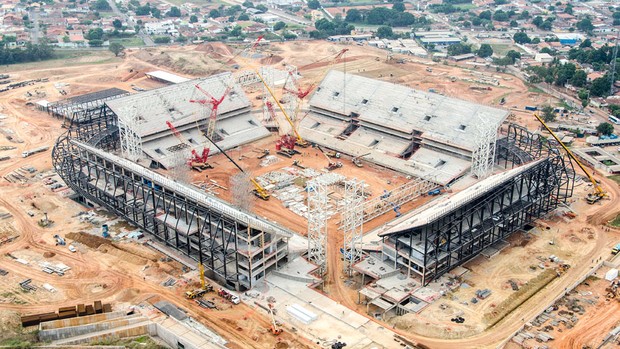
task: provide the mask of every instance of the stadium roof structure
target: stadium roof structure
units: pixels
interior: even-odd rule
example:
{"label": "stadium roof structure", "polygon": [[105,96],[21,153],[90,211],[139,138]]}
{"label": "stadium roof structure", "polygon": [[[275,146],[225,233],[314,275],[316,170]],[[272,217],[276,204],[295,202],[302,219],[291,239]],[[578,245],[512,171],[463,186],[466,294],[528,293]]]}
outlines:
{"label": "stadium roof structure", "polygon": [[483,195],[493,191],[498,186],[540,163],[545,159],[540,159],[524,165],[489,177],[464,190],[449,196],[444,196],[436,200],[433,200],[418,208],[404,215],[393,222],[390,227],[378,234],[380,237],[423,226],[432,222],[443,215],[460,207]]}
{"label": "stadium roof structure", "polygon": [[498,125],[508,116],[508,111],[444,96],[439,94],[412,89],[405,86],[332,70],[327,75],[315,91],[310,101],[310,105],[333,113],[356,118],[366,126],[375,125],[379,127],[385,132],[392,132],[405,136],[420,131],[423,137],[434,139],[443,143],[448,143],[472,150],[475,146],[476,124],[483,122]]}
{"label": "stadium roof structure", "polygon": [[134,119],[137,125],[134,131],[145,141],[158,137],[157,133],[171,133],[165,121],[169,121],[180,131],[184,126],[202,124],[210,117],[211,105],[204,106],[198,103],[191,103],[190,100],[209,99],[194,86],[198,85],[218,100],[230,85],[230,92],[219,106],[218,111],[218,120],[223,119],[242,113],[248,112],[252,104],[238,84],[233,83],[232,73],[222,73],[211,77],[195,79],[113,100],[107,102],[108,107],[126,124],[134,124]]}

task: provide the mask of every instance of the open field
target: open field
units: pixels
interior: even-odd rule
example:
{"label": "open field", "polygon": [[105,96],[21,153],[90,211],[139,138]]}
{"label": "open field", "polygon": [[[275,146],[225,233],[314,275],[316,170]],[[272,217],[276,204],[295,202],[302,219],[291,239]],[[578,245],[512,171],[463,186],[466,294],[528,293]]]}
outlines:
{"label": "open field", "polygon": [[[78,242],[78,252],[72,254],[66,247],[56,246],[53,236],[81,232],[99,235],[102,222],[110,222],[113,235],[132,228],[104,213],[86,208],[54,192],[34,176],[22,185],[0,180],[3,193],[0,208],[13,216],[0,222],[0,234],[18,236],[15,240],[0,246],[2,265],[10,274],[0,277],[0,316],[7,319],[18,313],[47,312],[63,305],[100,299],[120,308],[144,301],[166,300],[179,306],[230,341],[230,348],[273,348],[278,340],[266,334],[254,341],[252,329],[268,328],[270,320],[247,303],[207,312],[182,297],[184,292],[198,283],[193,272],[190,277],[179,263],[165,260],[159,252],[127,239],[94,247]],[[516,233],[509,239],[510,247],[491,259],[475,258],[464,266],[470,271],[463,277],[468,287],[462,287],[441,298],[418,314],[392,318],[380,323],[402,335],[436,348],[492,348],[510,336],[522,323],[521,319],[531,319],[541,312],[546,301],[559,294],[590,267],[589,261],[608,255],[608,249],[620,236],[616,231],[602,233],[601,225],[614,217],[620,198],[620,187],[609,179],[602,179],[611,196],[595,206],[587,206],[581,198],[588,189],[583,183],[578,187],[571,206],[579,215],[574,219],[551,215],[543,220],[528,234]],[[8,67],[7,71],[17,80],[47,78],[51,81],[0,93],[0,113],[7,115],[0,126],[13,132],[24,143],[15,143],[1,137],[0,145],[13,145],[16,149],[2,152],[12,158],[0,163],[0,176],[25,166],[34,166],[39,173],[50,171],[51,163],[49,151],[26,158],[19,157],[22,151],[44,145],[51,146],[62,132],[60,121],[25,104],[44,98],[51,101],[113,87],[130,91],[133,85],[149,89],[163,85],[144,77],[144,72],[163,68],[191,78],[231,69],[233,63],[242,64],[240,59],[232,60],[235,51],[220,42],[197,46],[128,50],[126,58],[114,58],[110,52],[98,51],[83,55],[67,53],[64,60]],[[303,78],[301,82],[304,88],[320,81],[329,65],[325,57],[332,57],[344,47],[351,50],[331,68],[425,90],[432,89],[445,95],[496,106],[503,96],[507,106],[515,106],[515,120],[532,128],[538,126],[528,113],[522,112],[524,106],[550,100],[541,91],[531,90],[519,79],[487,69],[469,69],[406,57],[406,63],[386,62],[386,52],[374,48],[337,45],[324,42],[273,43],[260,49],[263,57],[260,63],[283,68],[286,63],[297,66]],[[510,279],[522,286],[543,272],[539,265],[553,253],[572,267],[489,330],[483,317],[514,292],[507,283]],[[351,280],[342,276],[341,254],[331,247],[328,252],[330,270],[323,292],[337,302],[366,316],[365,305],[357,304],[357,291],[349,284],[360,285],[359,277]],[[369,164],[357,169],[346,156],[339,160],[345,165],[333,173],[364,180],[369,186],[371,198],[408,181],[403,175]],[[292,160],[278,155],[278,161],[263,167],[257,157],[264,148],[274,153],[275,135],[230,151],[230,156],[255,177],[271,171],[292,171]],[[266,203],[252,197],[254,213],[277,221],[302,235],[307,231],[307,220],[285,208],[275,197]],[[231,188],[231,175],[238,171],[221,154],[210,159],[216,169],[191,173],[192,181],[215,181],[223,187]],[[305,166],[322,172],[328,161],[315,148],[304,148],[296,158]],[[285,333],[279,337],[290,348],[311,348],[315,345],[298,335],[285,323]],[[30,277],[37,284],[49,283],[57,289],[56,294],[40,290],[33,293],[22,292],[16,283]],[[65,276],[47,275],[36,266],[42,261],[60,262],[72,268]],[[497,78],[501,85],[485,91],[469,89],[480,76]],[[330,220],[329,246],[342,246],[342,235],[337,229],[337,218]],[[475,289],[492,288],[492,296],[477,304],[463,304],[471,299]],[[365,231],[392,221],[395,214],[391,211],[365,225]],[[45,212],[54,223],[46,229],[37,224]],[[182,281],[172,288],[160,286],[169,276]],[[467,320],[463,325],[449,322],[453,314],[461,314]],[[401,208],[405,213],[425,201],[421,198]],[[88,212],[95,217],[94,221],[81,221],[79,212]],[[53,84],[66,83],[67,96],[62,96]],[[231,201],[232,191],[217,190],[220,197]],[[251,96],[259,95],[261,89],[255,86],[247,89]],[[28,97],[25,92],[38,90],[40,98]],[[3,332],[3,336],[16,336],[14,328]],[[5,254],[30,262],[26,266]],[[255,108],[260,106],[258,100],[251,98]],[[140,73],[130,78],[130,69]],[[385,347],[393,347],[394,343],[384,343]]]}

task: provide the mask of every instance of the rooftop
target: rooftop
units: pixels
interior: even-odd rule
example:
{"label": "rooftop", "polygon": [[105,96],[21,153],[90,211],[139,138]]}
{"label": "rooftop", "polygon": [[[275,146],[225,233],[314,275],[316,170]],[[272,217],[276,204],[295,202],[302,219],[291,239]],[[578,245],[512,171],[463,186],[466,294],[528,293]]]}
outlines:
{"label": "rooftop", "polygon": [[440,138],[443,143],[457,144],[472,151],[475,146],[474,135],[476,131],[476,125],[481,122],[498,125],[507,117],[508,112],[504,110],[414,89],[404,86],[332,70],[328,74],[315,91],[310,101],[310,105],[348,118],[355,117],[363,123],[376,125],[393,130],[402,134],[411,135],[415,131],[434,138]]}
{"label": "rooftop", "polygon": [[169,129],[165,121],[169,121],[178,129],[191,124],[192,128],[197,123],[209,119],[211,108],[210,103],[205,107],[198,103],[191,103],[190,100],[210,100],[194,86],[199,86],[218,100],[230,85],[231,90],[218,108],[218,120],[225,118],[233,114],[241,113],[243,108],[249,108],[251,104],[244,92],[238,85],[232,82],[232,75],[228,73],[222,73],[211,77],[195,79],[164,87],[132,95],[107,102],[107,104],[118,117],[122,121],[128,124],[133,124],[132,119],[137,120],[136,131],[142,138],[162,132],[169,133]]}
{"label": "rooftop", "polygon": [[409,212],[393,222],[391,227],[379,233],[380,237],[423,226],[432,222],[437,218],[448,212],[466,204],[479,197],[491,191],[498,186],[522,173],[540,163],[544,158],[519,167],[491,176],[464,190],[449,196],[444,196],[436,200],[433,200],[413,211]]}

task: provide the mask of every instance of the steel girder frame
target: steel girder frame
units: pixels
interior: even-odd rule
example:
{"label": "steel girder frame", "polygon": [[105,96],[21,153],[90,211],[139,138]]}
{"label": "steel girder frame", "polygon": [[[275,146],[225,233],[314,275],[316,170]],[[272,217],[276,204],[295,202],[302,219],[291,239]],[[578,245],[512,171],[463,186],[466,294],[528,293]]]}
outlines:
{"label": "steel girder frame", "polygon": [[211,277],[226,283],[235,288],[239,288],[239,277],[236,234],[249,228],[242,226],[238,222],[175,192],[153,184],[150,180],[128,170],[94,154],[84,150],[71,143],[69,137],[63,136],[57,143],[52,153],[54,166],[59,174],[72,189],[89,200],[103,206],[188,256],[204,264],[207,272],[212,272]]}
{"label": "steel girder frame", "polygon": [[426,285],[446,272],[476,256],[486,248],[503,239],[526,224],[556,208],[560,200],[556,194],[559,181],[555,174],[554,165],[550,159],[545,159],[541,163],[506,181],[489,193],[471,201],[435,219],[430,223],[419,228],[396,234],[389,238],[396,248],[396,255],[401,251],[406,255],[411,255],[411,246],[421,246],[422,262],[410,265],[421,274],[423,284]]}
{"label": "steel girder frame", "polygon": [[514,124],[508,124],[504,138],[498,140],[496,155],[498,164],[502,165],[506,168],[510,167],[512,168],[531,161],[537,158],[546,157],[551,158],[556,167],[556,175],[560,179],[558,194],[561,199],[565,200],[572,196],[574,187],[575,170],[571,160],[566,155],[562,149],[549,141],[544,137],[538,134],[532,133],[522,126]]}

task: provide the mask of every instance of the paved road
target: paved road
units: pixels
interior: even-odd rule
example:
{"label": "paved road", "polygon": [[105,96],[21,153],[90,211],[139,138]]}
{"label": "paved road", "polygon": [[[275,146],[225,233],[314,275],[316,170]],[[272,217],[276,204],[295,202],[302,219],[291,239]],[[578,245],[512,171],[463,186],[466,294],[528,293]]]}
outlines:
{"label": "paved road", "polygon": [[[107,0],[112,9],[113,12],[117,15],[121,17],[127,23],[130,28],[134,28],[137,24],[136,22],[129,18],[126,14],[121,12],[116,5],[115,1],[113,0]],[[141,30],[136,34],[144,41],[144,42],[146,46],[155,46],[155,44],[151,37],[145,33]]]}

